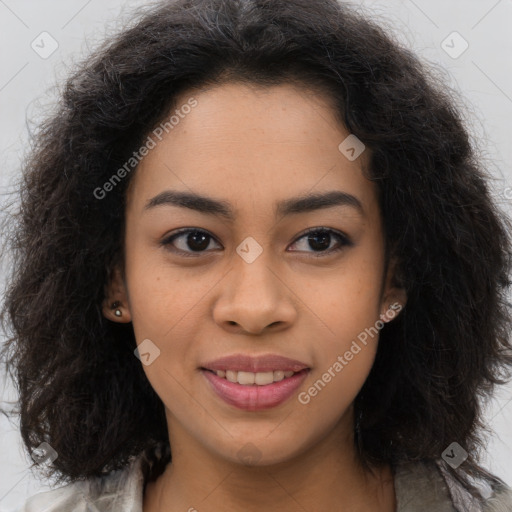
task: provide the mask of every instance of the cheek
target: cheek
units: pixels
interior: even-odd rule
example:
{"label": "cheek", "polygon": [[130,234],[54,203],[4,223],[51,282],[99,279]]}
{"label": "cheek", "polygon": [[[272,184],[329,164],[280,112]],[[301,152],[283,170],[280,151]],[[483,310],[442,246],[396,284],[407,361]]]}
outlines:
{"label": "cheek", "polygon": [[336,424],[349,409],[367,378],[373,364],[375,356],[375,345],[365,347],[360,344],[359,352],[353,354],[350,361],[345,357],[346,351],[340,352],[341,359],[338,359],[338,354],[331,354],[325,366],[318,367],[305,387],[298,395],[297,400],[303,410],[309,417],[322,418],[322,428],[328,429]]}
{"label": "cheek", "polygon": [[[382,260],[359,253],[346,259],[343,266],[339,271],[330,273],[328,278],[324,278],[308,286],[305,296],[307,303],[328,328],[329,337],[332,345],[339,345],[341,340],[350,340],[354,339],[367,328],[373,326],[379,318],[381,311]],[[343,346],[339,346],[340,351]]]}
{"label": "cheek", "polygon": [[212,286],[207,279],[193,275],[191,270],[170,265],[160,250],[143,246],[134,242],[127,245],[125,267],[130,309],[132,316],[133,325],[137,340],[146,338],[165,339],[172,332],[179,331],[182,324],[189,324],[193,319],[195,313],[194,308],[200,303],[202,298]]}
{"label": "cheek", "polygon": [[322,287],[311,288],[307,296],[310,304],[315,304],[314,308],[326,329],[321,329],[327,335],[320,337],[321,350],[315,350],[316,357],[314,370],[308,380],[305,392],[299,402],[322,414],[332,414],[332,420],[352,402],[364,383],[372,367],[377,350],[379,333],[384,324],[380,320],[380,287],[382,279],[382,260],[373,257],[374,253],[366,257],[362,256],[347,261],[346,267],[333,278],[324,281]]}
{"label": "cheek", "polygon": [[331,300],[325,301],[320,308],[322,318],[329,329],[326,336],[320,337],[315,352],[315,365],[298,400],[309,411],[323,416],[327,422],[334,422],[351,404],[366,380],[373,365],[378,347],[379,331],[384,326],[379,317],[379,287],[370,281],[347,277],[331,284]]}
{"label": "cheek", "polygon": [[197,377],[190,374],[191,367],[183,362],[194,361],[193,353],[194,345],[191,340],[197,337],[195,331],[200,324],[198,304],[205,293],[202,289],[204,285],[199,286],[185,276],[177,277],[178,271],[171,272],[155,258],[151,261],[151,255],[146,259],[143,254],[132,253],[127,259],[126,272],[133,329],[138,346],[150,339],[152,349],[158,355],[150,363],[142,367],[152,387],[166,406],[179,414],[192,411],[200,418],[205,412],[193,407],[198,405],[184,389],[190,389],[190,379]]}

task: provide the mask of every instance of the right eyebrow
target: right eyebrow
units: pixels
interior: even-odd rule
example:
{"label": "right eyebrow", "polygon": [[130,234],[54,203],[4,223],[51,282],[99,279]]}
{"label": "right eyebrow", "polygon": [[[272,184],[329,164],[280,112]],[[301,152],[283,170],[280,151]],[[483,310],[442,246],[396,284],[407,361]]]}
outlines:
{"label": "right eyebrow", "polygon": [[[196,193],[167,190],[150,199],[145,206],[145,211],[161,206],[175,206],[190,209],[205,214],[219,216],[231,222],[235,220],[235,215],[233,207],[229,202],[202,195]],[[361,202],[357,197],[342,191],[337,190],[323,193],[308,194],[279,201],[276,205],[276,216],[285,216],[313,211],[337,206],[350,207],[358,211],[360,215],[365,216],[365,212]]]}

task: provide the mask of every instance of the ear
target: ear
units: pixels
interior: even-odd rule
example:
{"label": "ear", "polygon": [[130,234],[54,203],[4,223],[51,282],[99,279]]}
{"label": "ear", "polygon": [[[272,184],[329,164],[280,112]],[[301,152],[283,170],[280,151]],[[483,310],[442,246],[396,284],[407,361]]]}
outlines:
{"label": "ear", "polygon": [[119,323],[127,323],[131,322],[131,313],[129,307],[128,296],[126,286],[120,269],[117,265],[110,273],[108,282],[105,287],[105,296],[102,307],[103,316],[109,320]]}
{"label": "ear", "polygon": [[382,295],[380,319],[386,323],[392,321],[400,312],[405,307],[407,300],[407,293],[400,283],[396,273],[397,264],[396,260],[391,260],[386,277],[384,289]]}

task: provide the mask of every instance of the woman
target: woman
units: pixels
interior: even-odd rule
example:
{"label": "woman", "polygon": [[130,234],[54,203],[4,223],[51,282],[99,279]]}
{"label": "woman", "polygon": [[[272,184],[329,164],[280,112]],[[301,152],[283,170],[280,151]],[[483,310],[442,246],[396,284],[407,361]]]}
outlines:
{"label": "woman", "polygon": [[334,0],[305,1],[178,0],[157,5],[83,64],[67,83],[59,112],[43,125],[23,176],[21,216],[13,240],[17,258],[4,312],[13,332],[5,354],[20,391],[21,433],[35,461],[68,485],[30,498],[22,511],[162,511],[351,510],[393,512],[511,510],[512,490],[477,463],[483,427],[480,405],[509,370],[511,313],[505,297],[510,283],[510,221],[493,205],[482,169],[454,104],[412,54],[395,43],[381,29]]}

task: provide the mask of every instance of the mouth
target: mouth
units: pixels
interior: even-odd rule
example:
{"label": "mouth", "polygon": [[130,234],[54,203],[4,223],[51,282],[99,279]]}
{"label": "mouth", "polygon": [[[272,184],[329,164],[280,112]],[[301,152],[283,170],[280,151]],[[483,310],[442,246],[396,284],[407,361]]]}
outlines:
{"label": "mouth", "polygon": [[217,377],[224,379],[232,383],[237,383],[246,386],[252,385],[263,386],[278,382],[291,377],[298,372],[290,371],[276,370],[265,372],[254,372],[230,370],[212,370],[205,368],[200,368],[205,371],[208,371],[217,375]]}
{"label": "mouth", "polygon": [[233,354],[202,364],[201,368],[212,371],[260,373],[281,372],[298,372],[309,367],[306,364],[300,361],[275,354],[267,354],[258,356],[254,356],[243,354]]}
{"label": "mouth", "polygon": [[277,355],[268,355],[256,357],[239,354],[222,358],[203,365],[199,368],[209,384],[209,389],[226,403],[239,409],[250,411],[255,411],[267,409],[278,406],[290,398],[308,375],[310,368],[304,363]]}

